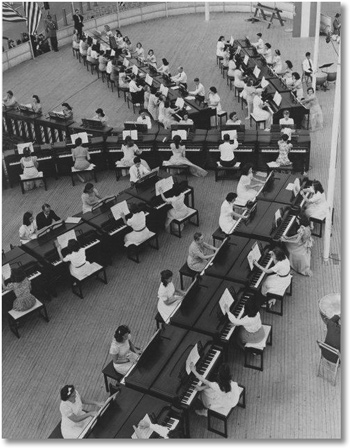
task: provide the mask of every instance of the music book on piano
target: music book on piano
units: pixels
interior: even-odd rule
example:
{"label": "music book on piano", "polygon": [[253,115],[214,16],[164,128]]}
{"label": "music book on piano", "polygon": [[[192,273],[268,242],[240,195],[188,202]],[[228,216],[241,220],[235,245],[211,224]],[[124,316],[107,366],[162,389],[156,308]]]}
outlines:
{"label": "music book on piano", "polygon": [[190,100],[195,100],[195,97],[191,95],[189,95],[185,97],[187,98],[185,99]]}
{"label": "music book on piano", "polygon": [[183,108],[185,103],[184,104],[184,99],[180,97],[179,97],[176,99],[175,106],[180,108],[181,109]]}
{"label": "music book on piano", "polygon": [[112,57],[116,55],[114,54],[116,54],[114,49],[112,49],[110,54]]}
{"label": "music book on piano", "polygon": [[234,40],[233,36],[231,35],[230,41],[230,45],[233,46]]}
{"label": "music book on piano", "polygon": [[76,240],[77,239],[76,236],[74,229],[71,230],[57,237],[57,241],[62,248],[63,248],[67,247],[68,243],[68,241],[72,239]]}
{"label": "music book on piano", "polygon": [[123,60],[123,65],[126,67],[128,67],[130,63],[128,59],[127,60],[125,56]]}
{"label": "music book on piano", "polygon": [[70,135],[72,143],[75,143],[75,140],[80,137],[82,139],[82,143],[89,143],[88,134],[86,132],[83,132],[74,134]]}
{"label": "music book on piano", "polygon": [[261,71],[257,65],[256,65],[253,71],[253,75],[257,78],[258,78]]}
{"label": "music book on piano", "polygon": [[65,223],[68,224],[78,224],[81,220],[81,218],[79,217],[68,217],[67,219],[66,217]]}
{"label": "music book on piano", "polygon": [[294,183],[289,183],[286,187],[285,189],[289,191],[294,191]]}
{"label": "music book on piano", "polygon": [[124,215],[128,215],[130,212],[128,205],[126,200],[123,201],[114,205],[110,210],[111,211],[113,216],[116,221],[120,219],[121,217],[121,213],[124,213]]}
{"label": "music book on piano", "polygon": [[274,219],[276,227],[278,226],[282,218],[281,209],[277,209],[274,216]]}
{"label": "music book on piano", "polygon": [[182,140],[187,140],[187,131],[183,129],[179,129],[175,131],[172,131],[171,137],[173,140],[175,135],[179,135],[180,136]]}
{"label": "music book on piano", "polygon": [[2,275],[6,281],[8,279],[11,277],[11,267],[9,263],[8,263],[2,266]]}
{"label": "music book on piano", "polygon": [[133,65],[132,69],[132,73],[136,75],[137,77],[139,69],[138,68],[136,65]]}
{"label": "music book on piano", "polygon": [[246,55],[245,56],[243,61],[245,65],[248,65],[249,57],[250,56]]}
{"label": "music book on piano", "polygon": [[17,148],[18,154],[23,154],[23,152],[24,148],[29,147],[30,151],[32,152],[34,151],[33,144],[32,142],[29,142],[25,143],[19,143],[17,144]]}
{"label": "music book on piano", "polygon": [[234,202],[234,205],[242,207],[246,206],[247,202],[247,201],[248,200],[244,199],[237,197]]}
{"label": "music book on piano", "polygon": [[280,164],[275,161],[270,161],[272,162],[268,162],[267,165],[271,168],[275,168],[280,167]]}
{"label": "music book on piano", "polygon": [[[139,436],[137,436],[136,432],[133,433],[131,437],[133,439],[149,439],[153,432],[153,430],[149,427],[142,429],[138,428]],[[152,423],[148,414],[146,414],[143,418],[142,420],[149,424],[151,424]]]}
{"label": "music book on piano", "polygon": [[295,197],[299,194],[301,188],[300,185],[300,179],[298,178],[296,178],[293,185],[293,193]]}
{"label": "music book on piano", "polygon": [[172,189],[174,184],[173,177],[171,176],[166,178],[160,179],[157,183],[156,181],[155,188],[156,196],[159,196],[160,194],[159,188],[162,188],[163,192],[163,193],[167,191]]}
{"label": "music book on piano", "polygon": [[129,136],[133,139],[131,140],[137,140],[138,138],[138,134],[137,130],[133,129],[135,130],[123,130],[123,134],[122,135],[124,141],[126,137]]}
{"label": "music book on piano", "polygon": [[261,252],[259,246],[257,242],[255,242],[252,247],[250,252],[248,253],[247,258],[251,271],[254,267],[253,261],[258,261],[261,257]]}
{"label": "music book on piano", "polygon": [[269,84],[269,83],[265,78],[263,75],[261,82],[261,86],[262,88],[266,88]]}
{"label": "music book on piano", "polygon": [[163,96],[167,97],[168,95],[168,91],[169,91],[168,87],[166,87],[162,84],[160,84],[160,92]]}
{"label": "music book on piano", "polygon": [[186,362],[186,371],[188,375],[191,373],[190,365],[193,361],[193,363],[195,366],[196,364],[200,358],[199,352],[198,349],[198,344],[195,344],[188,356]]}
{"label": "music book on piano", "polygon": [[226,305],[227,305],[229,309],[234,302],[234,300],[228,288],[226,288],[219,301],[219,303],[221,310],[224,315],[226,314],[225,307],[226,309]]}
{"label": "music book on piano", "polygon": [[146,75],[145,82],[150,86],[152,86],[153,82],[153,78],[147,73]]}
{"label": "music book on piano", "polygon": [[279,107],[281,103],[282,99],[282,97],[278,91],[276,91],[273,98],[274,103]]}
{"label": "music book on piano", "polygon": [[237,131],[235,130],[225,130],[221,131],[221,139],[224,140],[224,135],[227,134],[230,136],[230,140],[234,140],[237,139]]}

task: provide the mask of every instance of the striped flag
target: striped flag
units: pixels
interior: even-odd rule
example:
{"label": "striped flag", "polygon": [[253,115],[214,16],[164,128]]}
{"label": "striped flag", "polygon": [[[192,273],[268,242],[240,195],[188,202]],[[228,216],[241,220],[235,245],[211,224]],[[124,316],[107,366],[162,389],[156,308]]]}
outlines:
{"label": "striped flag", "polygon": [[26,18],[22,16],[7,3],[2,3],[2,20],[4,21],[15,22],[19,22],[26,21]]}
{"label": "striped flag", "polygon": [[41,17],[41,9],[38,4],[39,3],[33,2],[23,2],[25,16],[27,17],[28,23],[28,31],[30,35],[34,34],[36,31],[39,25]]}

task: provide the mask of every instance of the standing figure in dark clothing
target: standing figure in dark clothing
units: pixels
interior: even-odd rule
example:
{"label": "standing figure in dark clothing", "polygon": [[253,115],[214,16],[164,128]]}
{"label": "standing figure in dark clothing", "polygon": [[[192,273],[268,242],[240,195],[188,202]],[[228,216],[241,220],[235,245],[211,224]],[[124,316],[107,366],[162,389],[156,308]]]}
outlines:
{"label": "standing figure in dark clothing", "polygon": [[[328,320],[327,325],[327,332],[326,337],[324,343],[340,351],[341,330],[340,319],[340,315],[335,315],[330,319]],[[335,363],[337,362],[337,357],[335,354],[331,353],[327,350],[322,348],[322,356],[329,361]]]}
{"label": "standing figure in dark clothing", "polygon": [[77,31],[80,40],[82,37],[83,32],[82,28],[84,27],[83,21],[83,17],[80,13],[79,9],[76,9],[75,12],[74,16],[73,14],[74,27]]}
{"label": "standing figure in dark clothing", "polygon": [[42,229],[45,227],[50,226],[53,222],[54,221],[59,221],[60,219],[56,214],[51,208],[49,204],[45,203],[42,207],[42,212],[41,212],[37,215],[36,220],[38,230]]}
{"label": "standing figure in dark clothing", "polygon": [[44,22],[45,23],[45,27],[46,35],[50,40],[51,46],[53,51],[57,52],[58,51],[57,31],[58,27],[57,22],[52,19],[51,15],[48,15]]}

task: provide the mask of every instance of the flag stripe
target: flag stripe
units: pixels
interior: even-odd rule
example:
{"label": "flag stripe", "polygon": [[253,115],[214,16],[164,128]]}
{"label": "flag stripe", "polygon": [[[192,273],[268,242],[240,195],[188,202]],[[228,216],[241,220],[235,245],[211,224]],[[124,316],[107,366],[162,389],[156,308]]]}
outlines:
{"label": "flag stripe", "polygon": [[37,3],[35,2],[25,2],[23,3],[24,7],[24,11],[28,21],[28,28],[29,34],[33,34],[36,32],[40,22],[41,16],[41,10]]}
{"label": "flag stripe", "polygon": [[2,6],[2,20],[4,21],[15,22],[19,22],[26,21],[26,18],[22,16],[16,11],[7,3],[3,3]]}

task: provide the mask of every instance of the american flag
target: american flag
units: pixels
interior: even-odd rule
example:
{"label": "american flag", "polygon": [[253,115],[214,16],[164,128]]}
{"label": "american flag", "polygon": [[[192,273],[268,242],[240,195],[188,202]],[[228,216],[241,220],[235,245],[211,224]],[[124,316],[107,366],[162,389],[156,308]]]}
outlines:
{"label": "american flag", "polygon": [[31,35],[35,33],[37,29],[40,22],[41,16],[41,9],[38,4],[39,3],[33,2],[23,2],[25,16],[27,17],[28,23],[28,31]]}
{"label": "american flag", "polygon": [[19,13],[10,6],[9,3],[2,3],[2,20],[4,21],[15,22],[19,22],[26,21],[27,19],[19,14]]}

